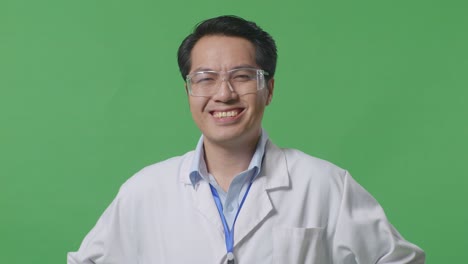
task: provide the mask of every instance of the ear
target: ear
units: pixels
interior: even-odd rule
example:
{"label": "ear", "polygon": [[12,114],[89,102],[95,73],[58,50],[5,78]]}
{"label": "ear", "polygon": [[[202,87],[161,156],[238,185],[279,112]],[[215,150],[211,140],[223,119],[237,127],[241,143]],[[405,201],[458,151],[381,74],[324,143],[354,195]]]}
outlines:
{"label": "ear", "polygon": [[274,89],[274,78],[271,78],[267,83],[267,87],[268,93],[267,98],[266,105],[269,105],[271,103],[273,95]]}
{"label": "ear", "polygon": [[185,81],[184,85],[187,96],[189,95],[187,84]]}

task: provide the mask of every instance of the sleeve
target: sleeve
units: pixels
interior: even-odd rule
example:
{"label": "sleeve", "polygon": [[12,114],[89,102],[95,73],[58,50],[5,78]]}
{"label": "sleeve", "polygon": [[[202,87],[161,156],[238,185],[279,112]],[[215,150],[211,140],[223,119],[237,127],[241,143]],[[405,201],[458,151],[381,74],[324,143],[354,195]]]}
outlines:
{"label": "sleeve", "polygon": [[419,247],[405,240],[389,222],[382,208],[375,199],[346,172],[344,177],[343,194],[334,236],[333,249],[333,263],[360,264],[368,263],[389,264],[401,264],[405,263],[420,264],[425,264],[425,254]]}
{"label": "sleeve", "polygon": [[89,264],[112,263],[134,263],[137,261],[135,253],[136,243],[130,227],[132,226],[129,208],[127,202],[119,194],[105,211],[92,230],[88,233],[77,252],[69,252],[67,256],[67,264]]}

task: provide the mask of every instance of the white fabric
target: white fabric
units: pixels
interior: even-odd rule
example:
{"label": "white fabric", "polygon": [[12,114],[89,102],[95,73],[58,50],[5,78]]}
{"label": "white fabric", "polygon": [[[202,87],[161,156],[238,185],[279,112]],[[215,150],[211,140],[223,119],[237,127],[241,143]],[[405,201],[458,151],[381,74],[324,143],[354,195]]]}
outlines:
{"label": "white fabric", "polygon": [[[382,263],[424,263],[424,253],[416,246],[404,240],[388,221],[381,207],[347,172],[330,163],[291,149],[280,149],[268,142],[262,170],[254,182],[236,223],[234,253],[237,264],[279,263],[283,264],[304,263],[326,264],[330,263],[359,264]],[[83,242],[78,252],[68,253],[68,264],[109,263],[133,264],[166,263],[226,263],[226,251],[222,224],[208,184],[202,180],[193,188],[189,178],[190,165],[194,152],[149,166],[137,173],[122,186],[118,195]]]}

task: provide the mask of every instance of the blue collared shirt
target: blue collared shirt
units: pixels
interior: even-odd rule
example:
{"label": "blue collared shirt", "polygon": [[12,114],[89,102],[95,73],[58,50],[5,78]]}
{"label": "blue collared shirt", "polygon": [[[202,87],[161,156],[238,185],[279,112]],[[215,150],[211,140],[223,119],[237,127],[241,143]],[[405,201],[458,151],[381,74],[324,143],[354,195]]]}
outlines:
{"label": "blue collared shirt", "polygon": [[195,154],[192,162],[192,166],[190,172],[190,179],[194,188],[198,182],[203,180],[215,187],[222,203],[224,216],[230,229],[231,229],[240,204],[250,182],[254,180],[261,170],[262,162],[268,137],[267,133],[262,129],[261,135],[256,147],[254,154],[247,169],[234,177],[229,187],[228,192],[225,192],[217,183],[214,177],[207,170],[206,163],[204,158],[203,135],[200,139],[195,150]]}

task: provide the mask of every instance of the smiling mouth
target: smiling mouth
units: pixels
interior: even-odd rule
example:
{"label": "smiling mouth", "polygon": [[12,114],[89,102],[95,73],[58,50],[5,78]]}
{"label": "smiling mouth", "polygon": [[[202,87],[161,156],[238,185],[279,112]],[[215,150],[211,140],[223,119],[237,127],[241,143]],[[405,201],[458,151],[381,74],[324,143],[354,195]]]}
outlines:
{"label": "smiling mouth", "polygon": [[232,109],[234,110],[224,111],[214,111],[211,113],[214,118],[224,118],[235,117],[239,115],[243,110],[244,109]]}

